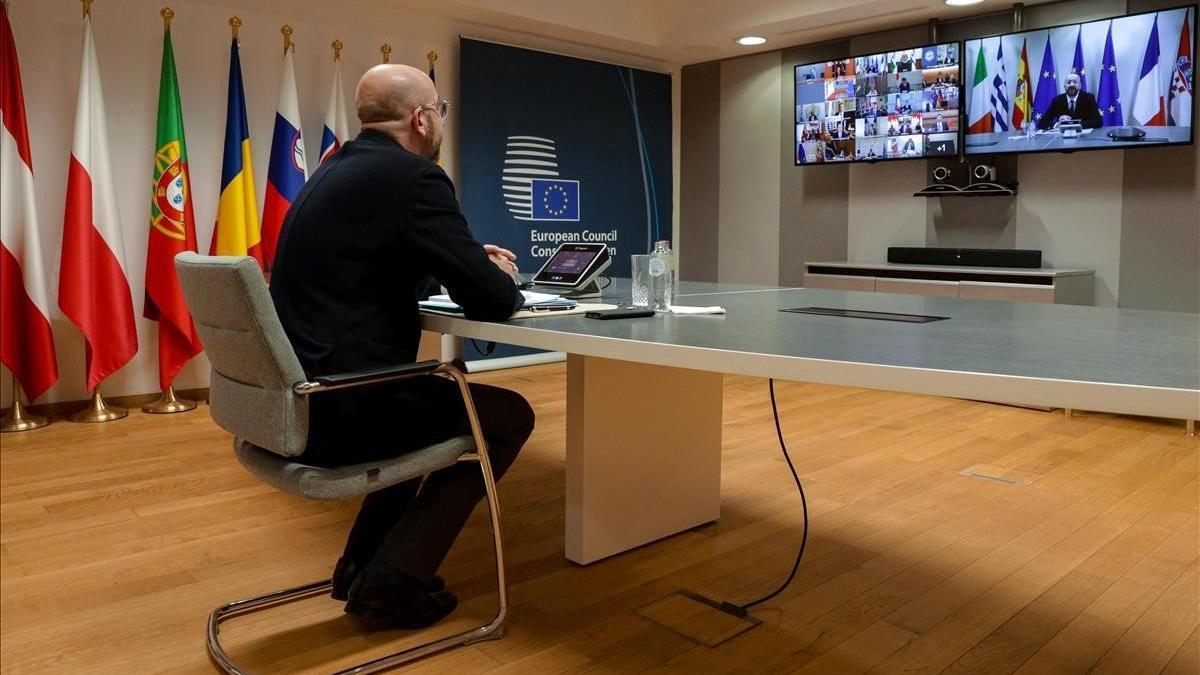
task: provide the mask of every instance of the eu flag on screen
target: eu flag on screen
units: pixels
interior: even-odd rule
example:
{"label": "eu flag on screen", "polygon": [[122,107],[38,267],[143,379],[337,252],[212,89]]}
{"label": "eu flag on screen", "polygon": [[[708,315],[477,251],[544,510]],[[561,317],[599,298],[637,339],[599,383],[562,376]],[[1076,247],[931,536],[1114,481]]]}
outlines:
{"label": "eu flag on screen", "polygon": [[532,179],[531,191],[532,203],[532,219],[547,221],[580,221],[579,181],[559,179]]}
{"label": "eu flag on screen", "polygon": [[1072,73],[1078,74],[1080,78],[1080,91],[1088,91],[1087,86],[1086,71],[1085,67],[1081,41],[1082,33],[1082,25],[1078,32],[1073,60],[1072,69]]}
{"label": "eu flag on screen", "polygon": [[1117,74],[1117,69],[1112,38],[1112,28],[1110,23],[1105,45],[1100,71],[1097,99],[1104,126],[1119,126],[1123,124],[1124,117],[1121,105]]}
{"label": "eu flag on screen", "polygon": [[1056,68],[1051,46],[1051,42],[1047,40],[1044,50],[1041,68],[1037,78],[1036,94],[1033,105],[1035,119],[1040,120],[1048,112],[1053,99],[1059,94]]}

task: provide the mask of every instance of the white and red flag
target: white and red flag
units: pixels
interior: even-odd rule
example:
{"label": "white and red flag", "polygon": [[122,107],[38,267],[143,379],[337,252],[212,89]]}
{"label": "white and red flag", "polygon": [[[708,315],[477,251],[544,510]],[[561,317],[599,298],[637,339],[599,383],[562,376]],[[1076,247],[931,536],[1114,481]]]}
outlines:
{"label": "white and red flag", "polygon": [[78,93],[73,143],[69,166],[59,286],[59,304],[63,312],[83,333],[86,343],[87,388],[91,392],[102,381],[133,358],[138,349],[132,298],[125,261],[115,190],[111,172],[103,98],[90,16],[84,16],[83,55]]}
{"label": "white and red flag", "polygon": [[34,201],[33,172],[17,52],[6,4],[0,3],[0,361],[11,371],[30,401],[40,397],[58,378],[55,350],[49,319],[50,303]]}

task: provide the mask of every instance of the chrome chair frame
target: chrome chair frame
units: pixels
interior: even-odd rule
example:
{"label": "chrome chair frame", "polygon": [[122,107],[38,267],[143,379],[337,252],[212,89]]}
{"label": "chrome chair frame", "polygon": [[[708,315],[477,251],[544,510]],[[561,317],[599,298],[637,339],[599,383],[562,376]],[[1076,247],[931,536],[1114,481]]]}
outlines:
{"label": "chrome chair frame", "polygon": [[[457,383],[467,414],[476,449],[459,457],[458,462],[469,461],[478,462],[483,476],[494,544],[499,607],[492,621],[469,630],[412,647],[339,671],[335,675],[355,675],[378,672],[454,648],[503,637],[508,613],[507,585],[502,544],[499,506],[496,484],[486,444],[465,376],[459,368],[449,363],[441,363],[435,368],[426,368],[416,372],[406,372],[402,366],[392,373],[365,374],[360,377],[350,377],[343,383],[322,380],[301,382],[293,386],[293,393],[303,396],[340,389],[386,383],[428,374],[444,374]],[[219,642],[220,625],[230,619],[326,593],[331,589],[331,578],[295,587],[276,591],[252,598],[227,603],[210,612],[207,628],[207,647],[212,661],[226,673],[241,675],[249,672],[231,658]]]}

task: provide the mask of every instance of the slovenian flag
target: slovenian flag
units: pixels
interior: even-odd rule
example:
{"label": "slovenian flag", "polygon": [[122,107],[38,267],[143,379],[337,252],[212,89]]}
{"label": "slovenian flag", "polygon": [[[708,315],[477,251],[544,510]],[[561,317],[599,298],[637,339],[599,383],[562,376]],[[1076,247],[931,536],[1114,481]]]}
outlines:
{"label": "slovenian flag", "polygon": [[305,158],[294,69],[294,46],[289,44],[283,59],[283,76],[275,118],[264,203],[262,222],[262,248],[266,271],[270,270],[274,259],[276,246],[285,216],[307,179],[307,166]]}
{"label": "slovenian flag", "polygon": [[1132,113],[1134,122],[1139,125],[1148,126],[1161,126],[1166,124],[1166,109],[1164,93],[1161,82],[1159,63],[1160,58],[1159,34],[1156,14],[1143,59]]}
{"label": "slovenian flag", "polygon": [[227,113],[218,216],[210,247],[210,255],[252,256],[264,268],[264,263],[254,185],[250,139],[241,74],[238,42],[235,36],[231,44]]}
{"label": "slovenian flag", "polygon": [[323,163],[340,149],[341,145],[349,139],[348,115],[341,75],[340,64],[340,42],[335,44],[335,52],[332,89],[327,109],[321,140],[319,163]]}

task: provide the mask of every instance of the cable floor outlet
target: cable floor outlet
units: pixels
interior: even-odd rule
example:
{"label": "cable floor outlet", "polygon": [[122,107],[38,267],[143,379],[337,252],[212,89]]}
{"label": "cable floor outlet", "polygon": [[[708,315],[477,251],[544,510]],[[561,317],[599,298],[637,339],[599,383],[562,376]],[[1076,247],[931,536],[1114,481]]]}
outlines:
{"label": "cable floor outlet", "polygon": [[761,624],[760,620],[734,606],[716,601],[688,590],[680,590],[636,610],[637,614],[695,643],[714,648]]}

